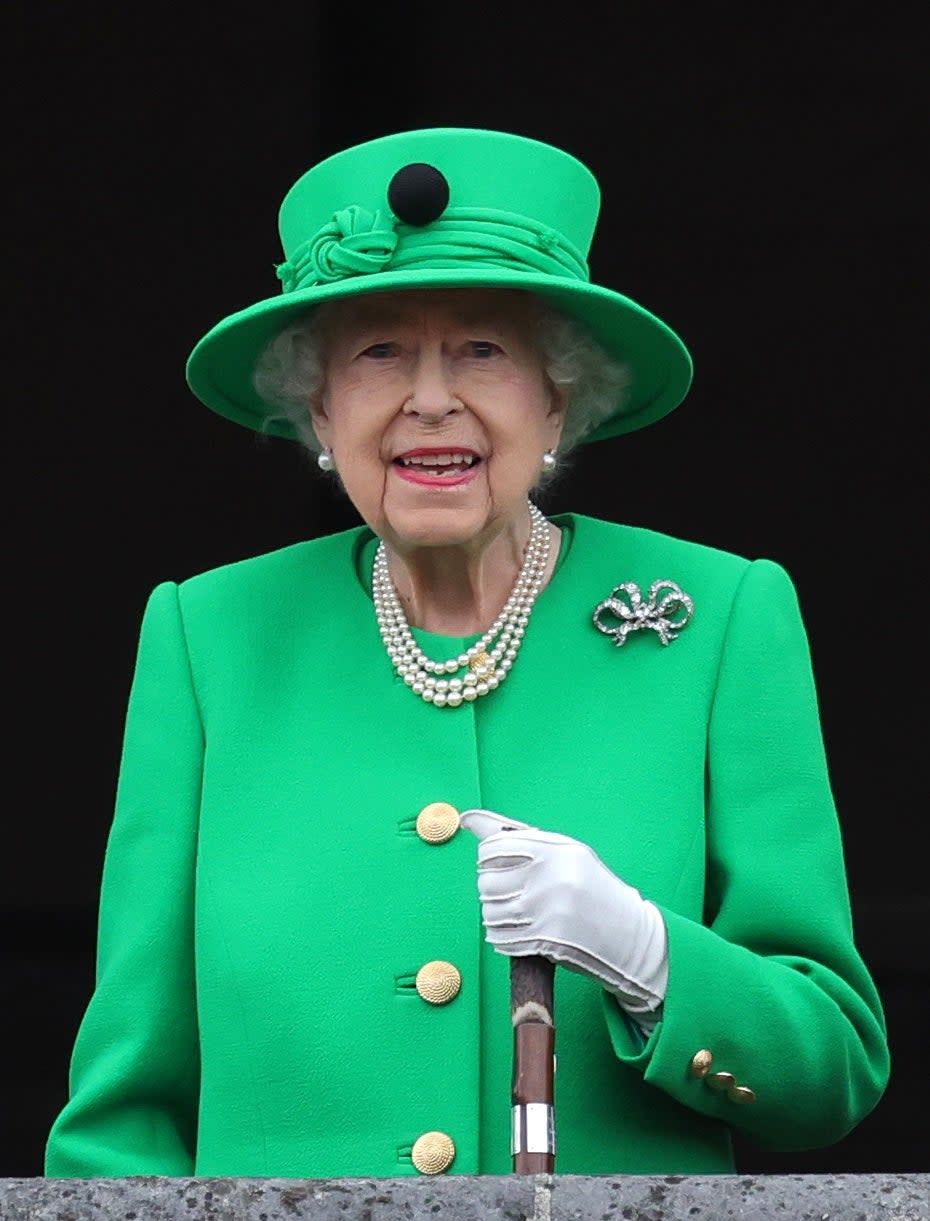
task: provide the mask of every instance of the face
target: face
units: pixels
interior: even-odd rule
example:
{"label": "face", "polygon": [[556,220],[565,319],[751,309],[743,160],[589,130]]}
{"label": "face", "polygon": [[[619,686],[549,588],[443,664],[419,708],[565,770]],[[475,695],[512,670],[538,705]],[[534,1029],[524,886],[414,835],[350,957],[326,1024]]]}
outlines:
{"label": "face", "polygon": [[557,446],[564,416],[561,397],[547,380],[534,337],[535,302],[526,294],[504,290],[465,289],[371,295],[322,307],[324,385],[319,400],[310,406],[317,438],[332,451],[339,475],[359,514],[375,532],[397,548],[481,543],[509,526],[526,522],[526,498],[540,472],[544,452]]}

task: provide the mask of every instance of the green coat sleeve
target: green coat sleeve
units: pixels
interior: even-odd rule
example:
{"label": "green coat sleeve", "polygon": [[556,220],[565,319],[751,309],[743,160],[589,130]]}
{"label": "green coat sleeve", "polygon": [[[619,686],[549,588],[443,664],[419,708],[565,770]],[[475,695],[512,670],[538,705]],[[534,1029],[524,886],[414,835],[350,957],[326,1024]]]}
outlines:
{"label": "green coat sleeve", "polygon": [[[887,1081],[889,1065],[883,1015],[875,988],[854,944],[840,833],[829,782],[807,641],[794,589],[785,571],[767,560],[750,564],[735,596],[721,656],[708,734],[705,859],[707,880],[704,922],[698,922],[664,906],[669,948],[669,983],[662,1021],[643,1049],[637,1046],[612,1000],[604,998],[616,1053],[644,1071],[646,1080],[697,1111],[729,1123],[759,1145],[784,1150],[820,1147],[842,1138],[875,1106]],[[728,1072],[757,1095],[755,1102],[740,1103],[690,1072],[691,1057],[702,1048],[713,1053],[711,1072]]]}
{"label": "green coat sleeve", "polygon": [[193,1173],[200,1071],[193,960],[193,885],[203,741],[175,585],[167,582],[153,591],[143,619],[135,675],[129,701],[116,810],[108,842],[101,889],[96,986],[76,1039],[71,1065],[68,1101],[53,1125],[46,1147],[45,1174],[52,1177],[183,1175]]}

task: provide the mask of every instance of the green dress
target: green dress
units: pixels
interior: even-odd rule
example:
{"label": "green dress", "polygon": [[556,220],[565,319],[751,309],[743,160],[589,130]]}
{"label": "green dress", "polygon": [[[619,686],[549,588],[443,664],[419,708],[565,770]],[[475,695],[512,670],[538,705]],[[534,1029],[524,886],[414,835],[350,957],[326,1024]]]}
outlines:
{"label": "green dress", "polygon": [[[587,841],[616,873],[660,906],[668,926],[669,980],[662,1021],[647,1040],[596,982],[566,970],[556,971],[556,1171],[574,1174],[700,1174],[732,1171],[731,1130],[767,1148],[802,1149],[836,1142],[876,1105],[889,1075],[882,1006],[853,941],[841,841],[825,760],[807,643],[792,584],[782,568],[636,528],[565,514],[559,569],[537,602],[518,661],[503,687],[471,705],[438,709],[422,702],[392,675],[368,594],[374,537],[361,527],[155,588],[144,617],[101,897],[97,982],[73,1050],[69,1098],[48,1136],[47,1176],[177,1175],[314,1177],[415,1175],[410,1149],[423,1132],[442,1131],[455,1143],[451,1173],[509,1174],[511,1038],[508,961],[484,943],[475,880],[477,841],[462,829],[441,845],[422,840],[415,818],[431,802],[490,809]],[[694,618],[666,648],[651,630],[635,632],[621,649],[592,626],[592,610],[622,580],[647,588],[658,578],[675,580],[695,602]],[[462,975],[459,995],[443,1006],[423,1001],[413,984],[420,965],[451,961]],[[418,634],[431,655],[456,655],[464,642]],[[710,1072],[696,1076],[694,1056],[711,1052]]]}

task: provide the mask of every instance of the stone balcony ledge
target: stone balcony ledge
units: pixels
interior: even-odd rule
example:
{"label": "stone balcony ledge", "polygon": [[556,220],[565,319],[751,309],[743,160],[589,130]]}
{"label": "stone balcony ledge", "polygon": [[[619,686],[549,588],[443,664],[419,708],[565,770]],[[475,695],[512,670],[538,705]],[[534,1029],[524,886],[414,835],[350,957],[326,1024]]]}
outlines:
{"label": "stone balcony ledge", "polygon": [[0,1221],[593,1221],[930,1221],[930,1173],[862,1175],[654,1176],[451,1176],[442,1178],[306,1179],[133,1177],[88,1179],[9,1178],[0,1180]]}

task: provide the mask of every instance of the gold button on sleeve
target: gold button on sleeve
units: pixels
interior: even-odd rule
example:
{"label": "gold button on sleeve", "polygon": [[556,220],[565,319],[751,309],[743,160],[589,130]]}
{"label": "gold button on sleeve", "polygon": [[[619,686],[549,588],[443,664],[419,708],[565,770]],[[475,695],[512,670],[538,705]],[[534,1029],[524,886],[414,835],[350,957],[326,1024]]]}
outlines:
{"label": "gold button on sleeve", "polygon": [[422,1174],[433,1175],[445,1172],[451,1166],[455,1156],[455,1147],[451,1138],[445,1133],[438,1131],[423,1133],[415,1142],[412,1148],[411,1157],[415,1168]]}
{"label": "gold button on sleeve", "polygon": [[756,1093],[750,1088],[743,1085],[735,1085],[727,1091],[728,1098],[733,1102],[739,1104],[747,1104],[756,1101]]}
{"label": "gold button on sleeve", "polygon": [[708,1075],[705,1080],[707,1085],[716,1090],[721,1091],[728,1091],[736,1085],[736,1080],[733,1074],[725,1071],[720,1071]]}
{"label": "gold button on sleeve", "polygon": [[416,820],[416,831],[419,837],[427,843],[434,845],[445,843],[453,837],[459,828],[460,822],[459,811],[447,802],[435,802],[427,805],[419,813]]}
{"label": "gold button on sleeve", "polygon": [[713,1055],[711,1051],[707,1049],[700,1049],[693,1057],[690,1064],[690,1072],[693,1077],[700,1079],[706,1077],[713,1061]]}
{"label": "gold button on sleeve", "polygon": [[434,1005],[443,1005],[448,1003],[458,995],[461,987],[461,974],[453,964],[442,960],[434,960],[424,964],[417,973],[415,981],[416,990],[423,1000]]}

